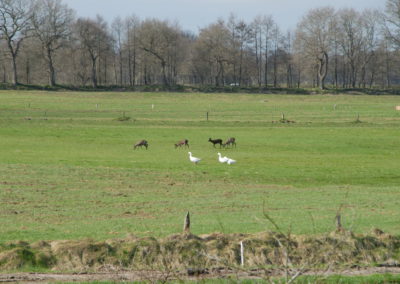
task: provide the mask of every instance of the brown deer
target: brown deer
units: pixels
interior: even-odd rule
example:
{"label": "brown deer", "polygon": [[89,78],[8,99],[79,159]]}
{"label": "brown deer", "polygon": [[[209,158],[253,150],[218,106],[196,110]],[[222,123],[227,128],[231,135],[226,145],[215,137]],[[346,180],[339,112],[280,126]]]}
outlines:
{"label": "brown deer", "polygon": [[186,148],[187,147],[190,148],[188,142],[188,140],[186,139],[184,139],[180,141],[175,144],[174,143],[175,149],[179,147],[182,147],[184,144]]}
{"label": "brown deer", "polygon": [[221,149],[222,144],[223,140],[222,142],[222,139],[212,139],[210,137],[208,141],[212,143],[215,149],[215,145],[218,144],[219,144]]}
{"label": "brown deer", "polygon": [[233,149],[233,146],[237,147],[236,146],[236,139],[233,137],[230,138],[222,145],[225,149],[225,147],[231,145]]}
{"label": "brown deer", "polygon": [[149,146],[147,141],[145,140],[141,140],[137,142],[134,146],[134,150],[139,147],[142,148],[143,145],[146,149],[147,151],[148,146]]}

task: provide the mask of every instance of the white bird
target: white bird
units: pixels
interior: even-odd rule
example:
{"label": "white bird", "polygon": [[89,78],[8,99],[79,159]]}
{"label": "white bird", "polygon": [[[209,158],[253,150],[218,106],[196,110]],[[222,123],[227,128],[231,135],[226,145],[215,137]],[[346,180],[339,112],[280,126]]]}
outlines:
{"label": "white bird", "polygon": [[190,161],[196,164],[201,161],[201,159],[196,157],[193,157],[191,152],[188,152]]}
{"label": "white bird", "polygon": [[222,158],[221,153],[217,153],[219,157],[219,162],[221,163],[225,163],[229,160],[228,159],[227,157],[223,157]]}
{"label": "white bird", "polygon": [[230,164],[235,164],[236,162],[236,160],[231,159],[225,156],[224,158],[227,159],[227,164],[232,165]]}

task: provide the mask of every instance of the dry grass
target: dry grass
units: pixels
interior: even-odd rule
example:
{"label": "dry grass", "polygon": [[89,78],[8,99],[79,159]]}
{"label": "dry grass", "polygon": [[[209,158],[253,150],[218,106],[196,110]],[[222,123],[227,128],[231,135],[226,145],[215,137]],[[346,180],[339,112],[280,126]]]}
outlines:
{"label": "dry grass", "polygon": [[283,234],[268,232],[256,234],[216,234],[197,236],[190,234],[177,234],[162,239],[158,239],[149,237],[141,238],[130,236],[124,239],[114,239],[100,242],[95,240],[37,242],[32,244],[21,242],[4,244],[0,249],[0,270],[13,270],[27,268],[44,268],[57,271],[94,272],[100,272],[111,268],[115,270],[132,269],[147,269],[161,271],[178,271],[189,269],[213,269],[220,267],[239,269],[240,264],[240,241],[244,241],[245,251],[245,266],[240,269],[255,269],[280,268],[285,267],[289,258],[291,267],[306,267],[310,269],[333,268],[351,266],[371,266],[381,263],[395,262],[399,255],[400,250],[400,239],[377,230],[369,235],[355,235],[347,231],[315,236],[293,236],[289,238]]}

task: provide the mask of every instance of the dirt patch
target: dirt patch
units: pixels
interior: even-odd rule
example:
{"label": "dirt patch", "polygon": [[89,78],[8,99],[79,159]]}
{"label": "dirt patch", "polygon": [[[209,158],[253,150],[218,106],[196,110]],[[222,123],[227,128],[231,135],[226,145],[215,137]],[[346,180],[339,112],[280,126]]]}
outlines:
{"label": "dirt patch", "polygon": [[[213,271],[195,275],[189,275],[188,271],[180,271],[166,274],[165,272],[144,270],[138,271],[120,271],[108,272],[86,273],[74,273],[70,274],[56,273],[26,273],[0,274],[0,283],[31,282],[29,283],[54,282],[82,282],[103,281],[118,282],[145,281],[154,282],[158,281],[189,280],[214,279],[251,279],[258,280],[266,279],[265,270],[254,270],[249,271],[226,269],[216,269]],[[332,275],[353,276],[366,276],[378,274],[400,274],[400,268],[392,268],[372,267],[374,268],[351,269],[331,271],[310,271],[303,274],[306,275],[312,275],[323,278]],[[284,277],[282,270],[268,270],[269,277]]]}

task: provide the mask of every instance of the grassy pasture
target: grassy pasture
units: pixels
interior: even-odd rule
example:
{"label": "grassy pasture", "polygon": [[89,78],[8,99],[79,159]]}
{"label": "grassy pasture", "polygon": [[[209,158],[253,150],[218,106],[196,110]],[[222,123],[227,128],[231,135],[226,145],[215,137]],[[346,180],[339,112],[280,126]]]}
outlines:
{"label": "grassy pasture", "polygon": [[[217,232],[225,233],[242,232],[250,233],[273,229],[263,216],[263,209],[285,230],[291,229],[295,234],[312,234],[333,230],[335,213],[341,207],[344,225],[356,232],[367,232],[376,226],[395,235],[400,233],[400,162],[400,112],[395,110],[395,106],[400,104],[400,98],[395,96],[331,95],[288,95],[133,93],[28,92],[2,91],[0,97],[0,241],[19,240],[42,240],[92,238],[102,240],[115,237],[123,237],[127,234],[164,236],[181,231],[185,212],[190,209],[194,234]],[[238,160],[237,164],[231,166],[218,164],[216,149],[207,141],[209,137],[225,139],[232,136],[237,138],[237,149],[221,150],[222,154]],[[173,144],[187,137],[194,156],[204,159],[197,167],[190,163],[186,149],[174,149]],[[133,143],[144,138],[150,142],[149,150],[132,150]],[[282,113],[295,123],[279,123]],[[117,121],[123,115],[130,117],[129,121]],[[209,111],[209,121],[205,120]]]}

